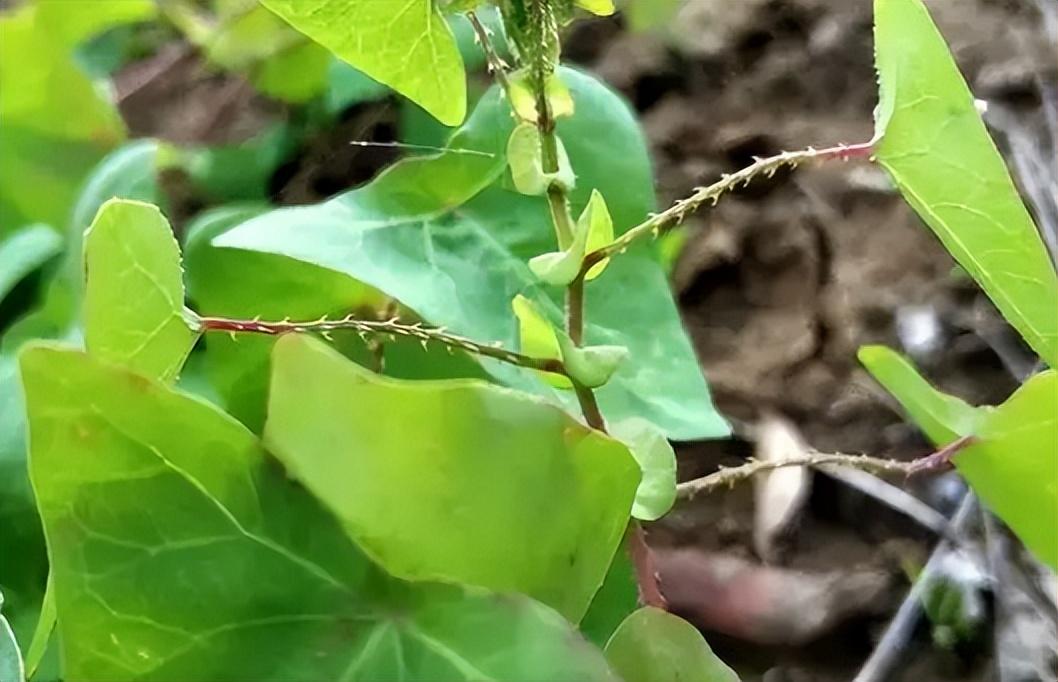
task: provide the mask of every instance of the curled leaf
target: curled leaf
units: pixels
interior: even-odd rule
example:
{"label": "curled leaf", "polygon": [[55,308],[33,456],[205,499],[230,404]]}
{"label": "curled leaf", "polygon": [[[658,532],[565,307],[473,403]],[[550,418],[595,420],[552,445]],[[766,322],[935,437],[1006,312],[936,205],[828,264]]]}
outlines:
{"label": "curled leaf", "polygon": [[629,354],[628,348],[621,346],[607,345],[578,347],[563,331],[556,334],[561,351],[563,362],[571,377],[581,384],[589,388],[597,388],[606,384]]}
{"label": "curled leaf", "polygon": [[575,183],[575,178],[567,155],[561,140],[557,140],[558,171],[550,173],[543,170],[542,146],[539,132],[534,124],[522,123],[513,130],[508,141],[507,150],[508,163],[510,167],[513,181],[518,192],[532,196],[543,195],[553,182],[567,189],[572,189]]}
{"label": "curled leaf", "polygon": [[[520,350],[523,354],[539,358],[560,359],[562,355],[556,330],[531,301],[522,295],[518,295],[512,301],[512,308],[519,324],[519,336]],[[539,376],[554,387],[566,389],[573,388],[568,378],[556,374],[540,372]]]}
{"label": "curled leaf", "polygon": [[[523,68],[509,75],[509,95],[512,107],[519,119],[525,122],[536,123],[539,119],[537,108],[536,96],[529,70]],[[556,119],[573,115],[574,111],[574,104],[570,91],[558,73],[553,73],[548,78],[545,84],[545,92],[547,96],[552,118]]]}
{"label": "curled leaf", "polygon": [[670,443],[656,426],[645,419],[634,417],[613,424],[610,430],[612,435],[624,443],[630,450],[640,467],[642,475],[632,507],[632,516],[640,520],[651,521],[659,519],[671,509],[675,501],[677,492],[676,457]]}
{"label": "curled leaf", "polygon": [[[576,279],[587,253],[613,242],[613,224],[604,199],[597,190],[593,190],[589,203],[580,216],[574,229],[573,241],[565,251],[547,253],[533,258],[529,262],[530,269],[543,281],[554,286],[566,286]],[[608,258],[592,267],[585,276],[588,280],[594,279],[606,268]]]}

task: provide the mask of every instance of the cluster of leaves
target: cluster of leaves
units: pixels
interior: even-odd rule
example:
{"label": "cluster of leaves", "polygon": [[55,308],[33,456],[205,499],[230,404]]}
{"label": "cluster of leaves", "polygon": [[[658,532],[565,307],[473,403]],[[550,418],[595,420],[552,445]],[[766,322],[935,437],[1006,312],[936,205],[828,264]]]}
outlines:
{"label": "cluster of leaves", "polygon": [[[128,144],[100,159],[123,135],[120,118],[76,61],[83,41],[105,29],[154,17],[155,5],[134,0],[99,0],[91,13],[56,11],[57,0],[35,0],[0,20],[28,48],[47,51],[48,89],[28,89],[17,70],[0,67],[0,111],[27,143],[0,150],[0,295],[43,265],[51,273],[41,307],[9,328],[0,349],[1,582],[13,628],[0,619],[0,669],[22,678],[19,641],[34,679],[562,679],[650,681],[735,679],[690,624],[655,608],[639,608],[628,553],[630,522],[663,516],[675,498],[675,462],[668,440],[723,437],[728,427],[712,405],[653,247],[639,237],[654,206],[652,173],[642,133],[627,105],[593,76],[559,66],[559,28],[578,11],[613,12],[608,0],[498,2],[519,68],[479,98],[466,93],[469,29],[461,0],[215,0],[209,17],[192,3],[160,2],[161,13],[220,68],[242,71],[264,93],[329,116],[356,100],[398,92],[454,131],[438,155],[403,159],[366,185],[314,206],[277,209],[262,201],[264,182],[297,131],[271,130],[247,158],[227,149],[174,150],[149,140]],[[944,45],[919,0],[877,0],[879,69],[882,80],[877,159],[1034,348],[1053,366],[1056,336],[1055,276]],[[863,358],[939,444],[971,434],[979,441],[956,460],[974,487],[1043,557],[1056,529],[1025,517],[1026,504],[1054,504],[1057,475],[1042,449],[1054,441],[1054,373],[1041,373],[998,409],[971,408],[934,392],[886,351],[864,350]],[[178,244],[162,211],[156,171],[174,162],[214,189],[217,205],[196,217]],[[563,323],[563,287],[592,281],[583,333]],[[580,423],[585,390],[605,415],[610,433]],[[70,96],[83,97],[93,115],[69,122]],[[262,336],[203,334],[212,329],[268,331]],[[376,326],[316,322],[351,315]],[[330,343],[306,334],[275,335],[276,329],[325,332]]]}

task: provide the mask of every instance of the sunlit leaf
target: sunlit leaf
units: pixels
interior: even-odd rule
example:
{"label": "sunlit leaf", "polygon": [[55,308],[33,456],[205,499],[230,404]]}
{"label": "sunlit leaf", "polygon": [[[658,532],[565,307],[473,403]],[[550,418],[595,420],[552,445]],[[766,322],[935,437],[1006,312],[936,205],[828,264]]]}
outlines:
{"label": "sunlit leaf", "polygon": [[625,447],[578,424],[563,412],[534,398],[484,383],[468,381],[408,382],[381,377],[355,365],[321,342],[305,336],[290,335],[276,343],[265,441],[294,477],[316,494],[345,524],[353,538],[391,573],[408,579],[442,579],[527,594],[550,605],[575,622],[584,615],[623,534],[640,473]]}
{"label": "sunlit leaf", "polygon": [[85,341],[89,352],[104,360],[124,364],[141,373],[167,380],[175,378],[198,335],[190,326],[185,307],[179,248],[166,219],[156,207],[146,203],[122,200],[110,200],[101,207],[85,237],[85,263],[87,274],[85,297]]}
{"label": "sunlit leaf", "polygon": [[1050,370],[1031,378],[1005,402],[983,420],[976,434],[978,442],[957,454],[954,461],[958,469],[989,508],[1002,518],[1038,558],[1054,569],[1058,569],[1058,439],[1058,373]]}
{"label": "sunlit leaf", "polygon": [[613,0],[576,0],[576,5],[594,14],[601,16],[608,16],[614,13],[615,9]]}
{"label": "sunlit leaf", "polygon": [[447,22],[431,0],[260,0],[264,5],[302,32],[366,74],[419,104],[446,125],[456,125],[462,122],[466,112],[466,84],[462,60]]}
{"label": "sunlit leaf", "polygon": [[738,682],[738,676],[714,654],[705,640],[695,627],[678,617],[656,608],[646,607],[634,613],[626,619],[609,640],[605,650],[608,661],[625,682]]}
{"label": "sunlit leaf", "polygon": [[898,353],[884,346],[863,346],[858,353],[859,360],[877,381],[900,402],[913,422],[918,425],[931,441],[938,446],[946,445],[961,437],[974,435],[987,415],[988,408],[971,406],[959,398],[940,392],[921,376],[909,360]]}
{"label": "sunlit leaf", "polygon": [[875,0],[877,65],[881,90],[876,123],[881,139],[875,155],[905,197],[963,268],[977,281],[1007,319],[1050,366],[1058,366],[1058,279],[1042,240],[1011,179],[1008,172],[975,107],[974,100],[945,43],[921,0]]}
{"label": "sunlit leaf", "polygon": [[567,190],[573,188],[575,181],[572,168],[561,140],[556,140],[558,170],[551,172],[544,171],[540,133],[535,125],[528,123],[521,123],[511,132],[506,151],[514,186],[520,193],[531,196],[542,196],[552,184],[556,184]]}
{"label": "sunlit leaf", "polygon": [[38,346],[21,354],[21,366],[30,414],[32,476],[49,541],[65,679],[143,680],[241,679],[266,681],[373,680],[613,680],[600,654],[580,639],[557,613],[526,598],[434,583],[410,584],[390,577],[374,566],[350,540],[338,521],[266,455],[252,434],[213,407],[162,384],[76,352]]}

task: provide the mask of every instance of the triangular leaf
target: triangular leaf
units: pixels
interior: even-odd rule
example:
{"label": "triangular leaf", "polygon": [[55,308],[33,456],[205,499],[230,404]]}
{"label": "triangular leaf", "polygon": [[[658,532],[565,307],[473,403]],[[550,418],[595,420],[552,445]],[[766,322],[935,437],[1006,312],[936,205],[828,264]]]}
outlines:
{"label": "triangular leaf", "polygon": [[904,196],[962,266],[972,276],[1032,348],[1052,367],[1058,366],[1058,278],[1042,240],[974,104],[974,98],[922,0],[875,0],[876,52],[881,94],[877,119],[877,159],[888,172]]}
{"label": "triangular leaf", "polygon": [[[578,229],[587,231],[586,252],[589,253],[606,246],[614,240],[614,234],[613,221],[611,217],[604,198],[597,190],[593,190],[591,198],[578,220]],[[610,259],[606,259],[591,267],[586,274],[585,279],[590,281],[598,277],[605,269]]]}
{"label": "triangular leaf", "polygon": [[954,461],[958,469],[985,503],[1002,518],[1040,560],[1058,571],[1058,442],[1058,373],[1050,370],[1032,377],[1007,400],[984,419],[977,431],[977,442],[954,456]]}
{"label": "triangular leaf", "polygon": [[877,381],[900,402],[912,420],[936,446],[947,445],[961,437],[972,435],[976,433],[989,408],[971,406],[958,398],[938,391],[923,378],[907,358],[884,346],[863,346],[858,353],[859,360]]}
{"label": "triangular leaf", "polygon": [[[557,332],[550,322],[541,314],[533,302],[519,294],[510,303],[518,323],[519,349],[523,354],[538,358],[551,359],[561,359],[562,355]],[[572,389],[572,384],[567,377],[550,373],[538,372],[539,376],[556,388],[565,389]]]}

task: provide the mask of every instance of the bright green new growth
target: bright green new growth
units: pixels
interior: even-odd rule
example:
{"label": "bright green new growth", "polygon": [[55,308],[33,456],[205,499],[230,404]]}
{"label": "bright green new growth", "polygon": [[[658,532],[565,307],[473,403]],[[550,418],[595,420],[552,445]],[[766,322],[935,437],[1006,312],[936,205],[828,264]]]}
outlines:
{"label": "bright green new growth", "polygon": [[972,407],[956,397],[942,393],[929,384],[906,359],[890,349],[878,346],[860,348],[859,357],[866,368],[903,406],[911,418],[936,445],[947,445],[961,437],[973,437],[973,442],[954,456],[955,465],[976,492],[1015,532],[1039,558],[1053,567],[1058,563],[1058,458],[1058,384],[1053,370],[1034,376],[1000,407]]}
{"label": "bright green new growth", "polygon": [[1006,522],[1037,557],[1053,569],[1058,570],[1058,445],[1058,374],[1052,369],[1031,378],[1005,402],[983,420],[976,434],[977,442],[955,456],[954,461],[958,469],[985,503]]}
{"label": "bright green new growth", "polygon": [[1038,232],[1016,190],[1008,172],[975,107],[973,97],[940,34],[921,0],[875,0],[877,67],[880,79],[876,158],[889,173],[905,197],[965,270],[977,281],[1007,319],[1050,366],[1058,366],[1058,278]]}
{"label": "bright green new growth", "polygon": [[302,32],[360,70],[419,104],[444,124],[452,126],[462,123],[466,113],[466,81],[463,64],[452,33],[440,10],[432,0],[259,0],[267,7]]}
{"label": "bright green new growth", "polygon": [[656,608],[646,607],[630,615],[610,638],[605,649],[606,657],[614,671],[626,682],[738,682],[738,676],[716,656],[696,628],[678,617]]}
{"label": "bright green new growth", "polygon": [[613,680],[600,653],[585,644],[557,613],[523,597],[435,583],[409,583],[387,576],[365,557],[338,522],[309,492],[289,479],[248,431],[212,406],[155,381],[68,350],[38,346],[22,352],[21,367],[30,413],[32,478],[49,545],[66,676],[70,679],[138,680],[247,679],[290,682],[326,679],[363,680],[497,680],[548,679]]}
{"label": "bright green new growth", "polygon": [[863,346],[858,353],[859,360],[877,381],[899,401],[910,417],[936,446],[945,446],[962,437],[975,435],[987,414],[988,408],[971,406],[958,398],[938,391],[923,378],[907,358],[884,346]]}
{"label": "bright green new growth", "polygon": [[574,622],[581,620],[622,537],[639,477],[637,464],[622,445],[580,425],[563,411],[529,396],[477,381],[411,382],[380,377],[353,364],[323,343],[305,336],[288,336],[276,344],[265,442],[291,474],[311,491],[343,522],[354,539],[391,574],[410,579],[440,579],[526,594],[552,606]]}
{"label": "bright green new growth", "polygon": [[[585,255],[612,242],[614,237],[613,222],[606,205],[605,200],[597,190],[593,190],[590,200],[575,225],[572,243],[562,251],[543,254],[529,260],[529,267],[542,281],[554,286],[567,286],[576,279],[580,272]],[[586,280],[593,280],[603,272],[609,259],[605,259],[590,268],[585,275]]]}
{"label": "bright green new growth", "polygon": [[540,134],[536,126],[528,123],[521,123],[512,132],[509,139],[506,152],[514,186],[520,193],[531,196],[540,196],[546,193],[547,189],[554,183],[567,190],[572,189],[575,184],[575,177],[566,152],[560,139],[557,146],[558,162],[558,170],[554,172],[545,172],[543,168],[543,160]]}
{"label": "bright green new growth", "polygon": [[124,365],[142,374],[166,380],[174,380],[198,335],[191,328],[191,314],[184,308],[184,293],[179,249],[168,223],[157,207],[139,202],[112,200],[103,205],[85,236],[85,262],[87,277],[84,305],[85,342],[89,352],[103,360]]}

